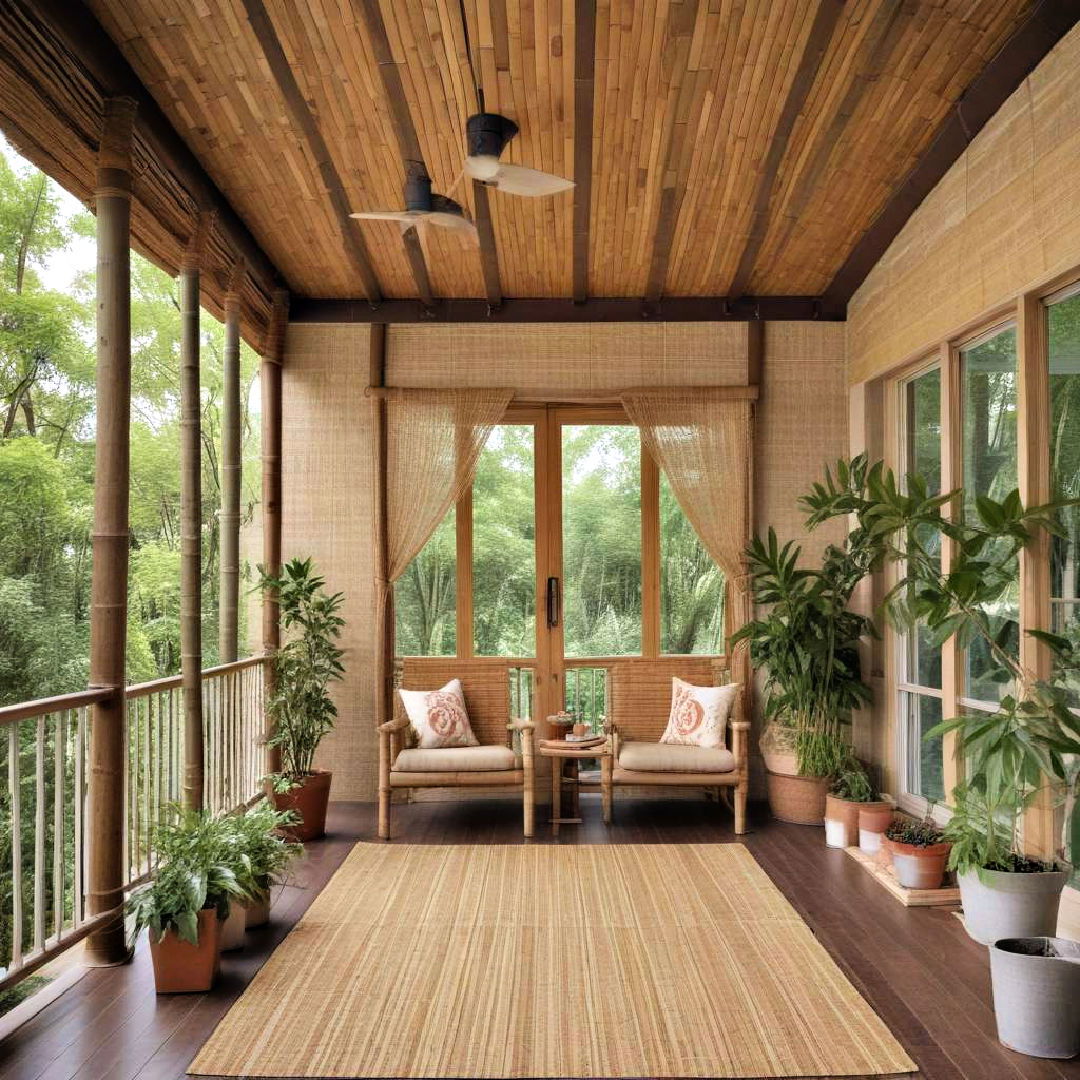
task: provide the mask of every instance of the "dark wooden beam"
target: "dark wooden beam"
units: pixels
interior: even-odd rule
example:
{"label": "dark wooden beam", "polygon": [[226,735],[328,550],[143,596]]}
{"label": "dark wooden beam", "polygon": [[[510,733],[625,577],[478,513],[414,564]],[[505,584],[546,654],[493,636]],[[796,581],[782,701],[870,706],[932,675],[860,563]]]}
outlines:
{"label": "dark wooden beam", "polygon": [[[378,0],[352,0],[353,7],[365,25],[378,68],[390,114],[391,126],[397,139],[402,165],[407,176],[412,169],[420,168],[428,175],[415,125],[409,109],[398,66],[393,57]],[[434,303],[429,274],[417,231],[409,228],[403,235],[404,247],[420,299],[428,308]]]}
{"label": "dark wooden beam", "polygon": [[656,306],[648,306],[639,298],[590,298],[580,304],[569,298],[508,298],[495,310],[483,299],[439,299],[427,310],[416,300],[385,300],[375,309],[361,301],[313,298],[293,298],[290,310],[290,321],[310,323],[407,323],[430,322],[475,323],[641,322],[762,321],[844,321],[844,308],[831,308],[812,296],[775,296],[732,299],[723,297],[666,297]]}
{"label": "dark wooden beam", "polygon": [[275,29],[262,0],[243,0],[248,20],[264,53],[272,74],[289,112],[303,136],[320,173],[336,218],[346,254],[361,280],[365,295],[371,304],[377,304],[382,298],[381,289],[371,262],[365,239],[356,221],[349,216],[351,209],[344,185],[313,114],[298,84]]}
{"label": "dark wooden beam", "polygon": [[261,248],[228,200],[216,186],[93,14],[81,0],[23,0],[23,6],[58,36],[75,61],[83,67],[98,85],[103,98],[129,97],[137,104],[135,132],[154,155],[180,182],[199,208],[215,212],[216,229],[245,263],[254,279],[269,292],[281,278],[279,271]]}
{"label": "dark wooden beam", "polygon": [[747,238],[728,291],[731,296],[741,296],[748,290],[752,273],[766,233],[772,199],[780,167],[796,122],[820,69],[825,53],[844,8],[844,0],[819,0],[819,5],[766,155],[760,169],[754,196]]}
{"label": "dark wooden beam", "polygon": [[572,293],[575,303],[584,303],[588,295],[588,271],[590,235],[594,94],[596,0],[575,0],[574,149],[573,262]]}
{"label": "dark wooden beam", "polygon": [[472,182],[476,212],[476,226],[478,234],[481,265],[487,301],[491,307],[496,308],[500,306],[503,300],[497,251],[490,209],[488,189],[485,185],[477,181]]}
{"label": "dark wooden beam", "polygon": [[826,303],[844,306],[917,208],[982,128],[1046,55],[1080,19],[1080,0],[1040,0],[955,104],[917,164],[896,187],[885,206],[857,242],[825,291]]}

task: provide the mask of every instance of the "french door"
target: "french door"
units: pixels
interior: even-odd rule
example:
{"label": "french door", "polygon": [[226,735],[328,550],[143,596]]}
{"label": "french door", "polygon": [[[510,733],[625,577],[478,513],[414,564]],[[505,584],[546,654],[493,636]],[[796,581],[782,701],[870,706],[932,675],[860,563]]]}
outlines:
{"label": "french door", "polygon": [[481,454],[473,487],[454,508],[396,587],[398,655],[456,655],[464,659],[503,658],[509,667],[512,686],[525,697],[529,690],[537,719],[569,707],[597,726],[604,711],[606,671],[618,659],[682,654],[715,655],[722,651],[724,591],[723,576],[701,546],[651,458],[642,451],[639,435],[619,406],[512,406]]}

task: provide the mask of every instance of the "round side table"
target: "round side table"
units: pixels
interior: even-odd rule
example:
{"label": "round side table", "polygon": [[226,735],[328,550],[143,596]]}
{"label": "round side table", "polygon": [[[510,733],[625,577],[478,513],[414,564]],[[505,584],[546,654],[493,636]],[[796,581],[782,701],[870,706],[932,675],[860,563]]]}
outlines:
{"label": "round side table", "polygon": [[[561,824],[580,824],[582,820],[578,813],[577,765],[579,760],[600,759],[603,780],[609,779],[613,763],[610,738],[601,743],[583,748],[562,740],[541,740],[539,744],[539,754],[552,759],[552,787],[551,824],[552,835],[557,837]],[[572,785],[572,816],[562,817],[562,791],[564,784]],[[605,782],[602,786],[603,793],[603,819],[605,824],[610,824],[611,810],[608,794],[611,786]],[[568,762],[570,767],[564,776],[564,767]]]}

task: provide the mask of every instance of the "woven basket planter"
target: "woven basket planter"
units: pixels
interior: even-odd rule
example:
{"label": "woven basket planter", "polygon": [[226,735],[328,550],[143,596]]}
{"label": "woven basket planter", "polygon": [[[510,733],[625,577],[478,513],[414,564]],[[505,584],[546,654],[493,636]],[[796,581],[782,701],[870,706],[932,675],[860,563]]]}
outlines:
{"label": "woven basket planter", "polygon": [[826,798],[830,780],[822,778],[780,774],[767,771],[767,782],[770,807],[774,817],[788,823],[820,826],[824,824]]}

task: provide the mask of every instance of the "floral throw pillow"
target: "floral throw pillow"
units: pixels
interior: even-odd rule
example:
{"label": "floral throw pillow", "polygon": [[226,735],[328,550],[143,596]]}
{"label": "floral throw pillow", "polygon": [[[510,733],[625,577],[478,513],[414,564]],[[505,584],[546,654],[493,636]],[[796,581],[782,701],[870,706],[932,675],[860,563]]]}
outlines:
{"label": "floral throw pillow", "polygon": [[725,729],[732,706],[739,688],[739,684],[731,684],[719,687],[702,687],[693,685],[675,677],[673,681],[672,705],[667,727],[660,741],[664,743],[712,748],[725,747]]}
{"label": "floral throw pillow", "polygon": [[418,749],[428,749],[475,746],[479,743],[472,730],[463,695],[460,679],[453,679],[439,690],[429,691],[398,690],[411,725],[416,735]]}

